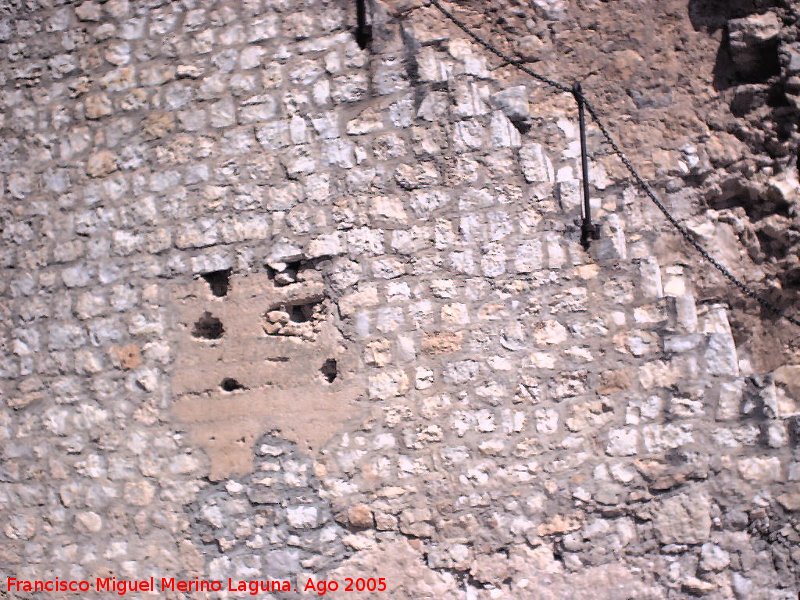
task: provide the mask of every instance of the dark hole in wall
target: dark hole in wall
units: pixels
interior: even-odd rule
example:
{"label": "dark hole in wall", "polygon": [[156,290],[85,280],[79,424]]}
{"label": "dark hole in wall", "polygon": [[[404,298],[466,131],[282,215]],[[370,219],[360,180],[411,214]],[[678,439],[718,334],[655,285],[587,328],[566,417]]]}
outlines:
{"label": "dark hole in wall", "polygon": [[688,458],[687,454],[683,451],[678,449],[674,449],[667,452],[665,457],[668,463],[673,466],[679,466],[684,464],[688,462]]}
{"label": "dark hole in wall", "polygon": [[738,87],[730,104],[730,108],[733,115],[737,117],[743,117],[749,113],[765,106],[768,100],[769,89],[763,86],[752,85]]}
{"label": "dark hole in wall", "polygon": [[219,297],[223,297],[227,295],[229,289],[231,269],[229,269],[206,273],[201,275],[203,279],[207,282],[213,295]]}
{"label": "dark hole in wall", "polygon": [[312,318],[313,314],[314,304],[307,304],[305,305],[296,305],[290,307],[289,312],[290,321],[296,323],[302,323],[307,322]]}
{"label": "dark hole in wall", "polygon": [[285,286],[297,282],[298,273],[301,267],[302,263],[301,261],[296,261],[287,263],[283,271],[274,273],[273,279],[276,286]]}
{"label": "dark hole in wall", "polygon": [[791,242],[788,235],[782,236],[776,236],[774,232],[766,232],[762,230],[757,230],[756,235],[762,249],[768,255],[773,257],[782,258],[786,256],[791,247]]}
{"label": "dark hole in wall", "polygon": [[531,130],[532,126],[531,122],[526,119],[510,118],[512,119],[509,119],[514,127],[523,135],[527,133]]}
{"label": "dark hole in wall", "polygon": [[779,198],[771,198],[763,195],[751,196],[749,192],[725,194],[709,200],[709,206],[717,210],[728,209],[738,207],[742,207],[749,218],[753,221],[758,221],[773,214],[788,216],[789,212],[790,206],[784,202]]}
{"label": "dark hole in wall", "polygon": [[220,339],[224,333],[224,328],[222,322],[217,318],[213,316],[210,312],[206,311],[194,324],[193,336],[197,338],[208,339]]}
{"label": "dark hole in wall", "polygon": [[781,120],[776,121],[776,126],[777,140],[780,142],[785,142],[791,139],[795,129],[795,125],[793,123]]}
{"label": "dark hole in wall", "polygon": [[762,12],[777,5],[777,0],[688,0],[688,16],[695,30],[706,30],[710,32],[723,28],[729,19],[745,17],[757,12]]}
{"label": "dark hole in wall", "polygon": [[800,267],[785,270],[779,278],[783,289],[796,289],[800,290]]}
{"label": "dark hole in wall", "polygon": [[320,371],[329,384],[334,382],[338,375],[337,360],[330,358],[325,361],[325,362],[320,369]]}
{"label": "dark hole in wall", "polygon": [[220,388],[224,391],[229,392],[246,389],[239,381],[233,378],[224,378],[220,384]]}
{"label": "dark hole in wall", "polygon": [[280,287],[296,283],[298,279],[298,274],[304,264],[304,261],[299,260],[285,263],[285,267],[283,267],[281,271],[267,265],[266,270],[268,277],[273,281],[276,286]]}
{"label": "dark hole in wall", "polygon": [[737,71],[738,77],[738,81],[745,83],[764,83],[768,82],[770,78],[780,73],[780,64],[776,44],[766,46],[760,50],[757,66],[749,70],[741,71]]}
{"label": "dark hole in wall", "polygon": [[767,99],[767,105],[773,108],[790,107],[791,105],[782,86],[778,85],[775,85],[769,88]]}
{"label": "dark hole in wall", "polygon": [[323,300],[316,295],[311,298],[307,297],[302,300],[295,300],[295,304],[283,303],[273,306],[264,315],[263,329],[267,335],[302,335],[299,330],[291,326],[319,320],[322,316],[320,310]]}

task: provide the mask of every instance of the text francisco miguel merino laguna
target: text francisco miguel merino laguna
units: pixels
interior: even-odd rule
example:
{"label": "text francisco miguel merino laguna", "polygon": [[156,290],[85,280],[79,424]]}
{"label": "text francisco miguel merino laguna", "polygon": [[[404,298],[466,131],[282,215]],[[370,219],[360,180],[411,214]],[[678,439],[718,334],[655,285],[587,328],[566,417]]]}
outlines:
{"label": "text francisco miguel merino laguna", "polygon": [[118,579],[114,577],[98,577],[93,580],[71,580],[55,578],[48,580],[29,580],[6,577],[6,588],[8,592],[63,592],[71,593],[108,592],[123,596],[131,592],[165,592],[169,591],[190,592],[216,592],[223,591],[245,593],[253,596],[266,592],[289,592],[296,591],[290,580],[235,580],[230,578],[226,580],[207,580],[195,578],[186,580],[169,577],[156,578],[152,576],[148,579],[132,580]]}

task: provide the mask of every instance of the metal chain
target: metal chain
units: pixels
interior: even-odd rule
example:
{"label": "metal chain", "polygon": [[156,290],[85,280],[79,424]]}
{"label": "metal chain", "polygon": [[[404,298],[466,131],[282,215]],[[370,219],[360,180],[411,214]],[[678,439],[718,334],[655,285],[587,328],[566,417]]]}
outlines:
{"label": "metal chain", "polygon": [[[607,142],[639,186],[664,215],[670,223],[699,254],[746,296],[754,300],[770,312],[800,327],[800,319],[784,313],[781,309],[738,278],[726,267],[715,259],[686,227],[674,217],[627,157],[608,130],[595,108],[582,91],[576,92],[584,103],[587,110]],[[574,89],[538,73],[530,69],[519,60],[506,54],[475,33],[462,21],[442,6],[438,0],[429,0],[429,4],[434,6],[448,19],[472,39],[487,50],[528,75],[552,88],[564,93],[575,95]]]}
{"label": "metal chain", "polygon": [[800,327],[800,319],[783,313],[781,309],[767,299],[762,297],[753,289],[734,275],[729,269],[719,262],[705,249],[691,232],[670,213],[668,209],[630,161],[611,135],[592,104],[584,97],[585,108],[597,125],[605,139],[644,192],[682,236],[687,241],[700,253],[703,258],[711,264],[743,293],[757,302],[769,311],[778,316],[783,318]]}

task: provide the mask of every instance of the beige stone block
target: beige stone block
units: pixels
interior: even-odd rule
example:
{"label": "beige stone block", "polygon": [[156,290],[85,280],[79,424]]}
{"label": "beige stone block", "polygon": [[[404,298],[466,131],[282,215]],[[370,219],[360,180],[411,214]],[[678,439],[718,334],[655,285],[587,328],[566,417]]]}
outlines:
{"label": "beige stone block", "polygon": [[111,174],[117,170],[117,158],[115,154],[107,150],[103,150],[90,156],[87,161],[86,170],[87,174],[92,177],[102,177]]}

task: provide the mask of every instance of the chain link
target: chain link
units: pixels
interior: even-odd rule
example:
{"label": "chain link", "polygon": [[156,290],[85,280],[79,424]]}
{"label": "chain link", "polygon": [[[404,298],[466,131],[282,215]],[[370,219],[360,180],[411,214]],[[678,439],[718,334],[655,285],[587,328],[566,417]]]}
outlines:
{"label": "chain link", "polygon": [[616,142],[594,107],[582,91],[575,91],[572,86],[565,85],[530,69],[519,60],[506,54],[475,33],[462,21],[442,6],[438,0],[429,0],[428,5],[432,5],[469,37],[490,52],[535,79],[558,91],[571,94],[583,100],[585,107],[614,153],[621,161],[638,185],[663,214],[669,222],[681,235],[701,256],[746,296],[754,300],[771,313],[784,318],[791,323],[800,327],[800,319],[786,314],[776,305],[762,296],[752,288],[734,275],[731,271],[712,256],[688,229],[673,216],[651,187],[644,179]]}

